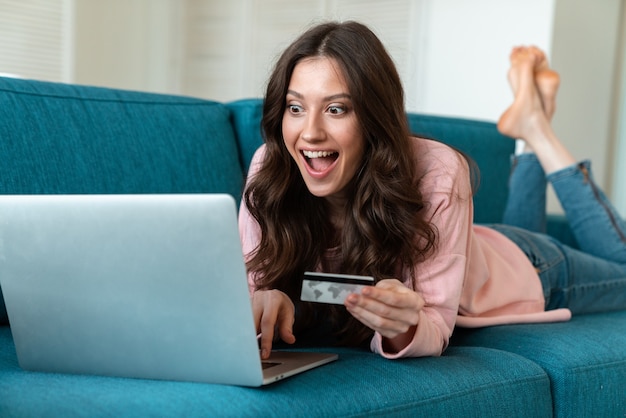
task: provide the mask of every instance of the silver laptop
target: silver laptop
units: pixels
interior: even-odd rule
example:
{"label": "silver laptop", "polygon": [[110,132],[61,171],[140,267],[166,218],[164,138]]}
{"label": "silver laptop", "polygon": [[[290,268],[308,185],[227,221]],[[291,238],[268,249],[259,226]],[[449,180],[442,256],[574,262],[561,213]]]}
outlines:
{"label": "silver laptop", "polygon": [[179,195],[49,195],[0,197],[0,278],[20,366],[26,370],[259,386],[335,360],[336,354],[275,351],[265,365],[261,363],[238,231],[235,200],[227,195],[183,194]]}

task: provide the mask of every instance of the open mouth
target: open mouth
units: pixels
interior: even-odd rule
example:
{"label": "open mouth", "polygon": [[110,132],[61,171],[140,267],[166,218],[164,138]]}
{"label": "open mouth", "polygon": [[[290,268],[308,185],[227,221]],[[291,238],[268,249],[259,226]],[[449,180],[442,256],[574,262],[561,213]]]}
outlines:
{"label": "open mouth", "polygon": [[310,168],[317,172],[322,172],[328,169],[337,159],[339,155],[338,152],[332,151],[313,151],[303,150],[302,153],[305,158],[306,162]]}

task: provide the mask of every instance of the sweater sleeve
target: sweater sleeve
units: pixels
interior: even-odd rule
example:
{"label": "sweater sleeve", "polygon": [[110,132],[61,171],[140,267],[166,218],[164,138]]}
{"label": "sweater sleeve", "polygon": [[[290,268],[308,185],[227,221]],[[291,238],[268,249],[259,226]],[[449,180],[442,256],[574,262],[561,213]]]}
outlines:
{"label": "sweater sleeve", "polygon": [[443,144],[416,138],[415,152],[417,164],[423,174],[420,184],[424,200],[427,204],[426,218],[435,226],[438,236],[437,247],[427,260],[416,265],[413,269],[416,275],[411,282],[410,269],[405,269],[403,280],[409,287],[413,282],[413,289],[421,294],[426,304],[420,313],[416,332],[408,346],[396,353],[385,352],[383,348],[383,337],[376,332],[371,342],[371,350],[387,358],[438,356],[446,349],[455,324],[465,276],[468,266],[468,255],[470,250],[473,216],[472,192],[468,165],[465,159],[457,152]]}

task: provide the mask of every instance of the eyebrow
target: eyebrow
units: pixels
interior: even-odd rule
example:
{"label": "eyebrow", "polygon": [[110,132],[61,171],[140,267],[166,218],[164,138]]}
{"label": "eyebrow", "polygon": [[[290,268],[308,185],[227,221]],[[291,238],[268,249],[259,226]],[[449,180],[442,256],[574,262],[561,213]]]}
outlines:
{"label": "eyebrow", "polygon": [[[330,101],[338,99],[346,98],[351,100],[351,95],[347,93],[340,93],[332,95],[323,98],[323,101]],[[288,89],[287,94],[291,94],[299,99],[304,99],[304,96],[300,93],[297,92],[293,90],[289,90]]]}

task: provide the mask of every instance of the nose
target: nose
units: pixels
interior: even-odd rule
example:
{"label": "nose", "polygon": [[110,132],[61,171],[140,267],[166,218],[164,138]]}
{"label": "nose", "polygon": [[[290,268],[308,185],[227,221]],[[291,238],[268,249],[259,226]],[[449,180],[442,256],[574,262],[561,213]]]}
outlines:
{"label": "nose", "polygon": [[325,131],[322,116],[312,112],[307,114],[306,118],[301,134],[302,139],[308,142],[316,142],[321,141],[325,139]]}

